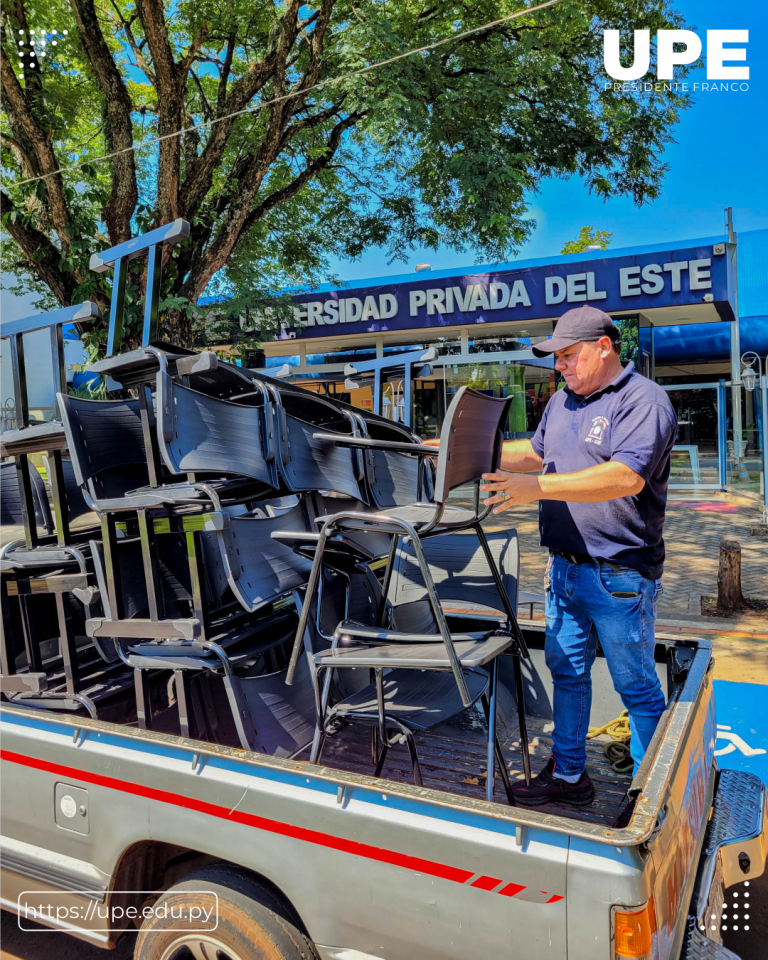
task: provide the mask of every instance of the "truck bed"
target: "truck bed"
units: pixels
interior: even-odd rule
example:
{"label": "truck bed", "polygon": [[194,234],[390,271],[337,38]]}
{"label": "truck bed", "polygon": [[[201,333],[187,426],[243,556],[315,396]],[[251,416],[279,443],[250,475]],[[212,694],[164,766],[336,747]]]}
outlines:
{"label": "truck bed", "polygon": [[[481,800],[486,797],[486,744],[485,721],[478,711],[432,732],[417,736],[417,746],[425,788],[445,791]],[[611,827],[626,803],[626,792],[631,782],[631,776],[616,774],[604,753],[604,746],[611,738],[602,736],[587,742],[587,770],[595,785],[596,797],[593,804],[585,808],[552,804],[536,808],[540,812]],[[325,766],[370,776],[373,772],[370,732],[358,724],[344,728],[326,741],[321,762]],[[532,771],[534,775],[546,762],[551,752],[551,721],[529,716],[528,725]],[[390,749],[382,773],[383,780],[413,783],[407,746],[401,745]],[[512,782],[524,778],[518,732],[515,725],[499,736]],[[497,771],[495,793],[498,802],[505,803],[504,789]]]}

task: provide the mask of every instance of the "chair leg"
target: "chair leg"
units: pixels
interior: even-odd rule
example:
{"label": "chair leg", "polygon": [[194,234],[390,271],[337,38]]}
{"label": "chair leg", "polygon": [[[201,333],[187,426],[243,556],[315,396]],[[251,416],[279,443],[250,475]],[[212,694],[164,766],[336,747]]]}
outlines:
{"label": "chair leg", "polygon": [[520,657],[515,654],[513,661],[519,730],[524,773],[526,785],[530,785],[531,779],[531,769],[524,696],[525,695]]}
{"label": "chair leg", "polygon": [[481,525],[477,523],[475,531],[493,576],[495,584],[509,621],[509,628],[513,630],[518,642],[519,651],[514,656],[514,670],[518,720],[521,742],[523,765],[526,784],[530,784],[531,777],[529,747],[528,743],[522,670],[520,661],[521,657],[529,658],[528,649],[517,622],[516,611],[513,610],[510,600],[505,591],[500,573],[494,561],[486,535]]}
{"label": "chair leg", "polygon": [[526,642],[517,622],[517,614],[504,587],[500,572],[493,557],[485,532],[479,522],[474,528],[492,574],[494,582],[509,623],[509,627],[517,642],[520,654],[525,657],[530,657]]}
{"label": "chair leg", "polygon": [[490,664],[490,673],[488,715],[487,768],[487,799],[489,803],[493,801],[495,781],[496,741],[497,663],[497,657]]}
{"label": "chair leg", "polygon": [[413,771],[414,782],[418,787],[423,787],[423,781],[414,737],[411,732],[406,735],[406,741],[408,748]]}
{"label": "chair leg", "polygon": [[371,746],[372,762],[375,766],[377,762],[379,753],[379,736],[377,727],[371,727]]}
{"label": "chair leg", "polygon": [[[508,803],[511,806],[516,806],[517,804],[512,791],[509,775],[501,743],[497,733],[494,739],[495,755]],[[482,706],[487,720],[490,718],[490,710],[487,695],[484,694],[481,699]]]}
{"label": "chair leg", "polygon": [[177,706],[179,716],[180,732],[182,737],[189,739],[191,738],[189,709],[189,686],[188,688],[189,679],[183,669],[178,669],[174,671]]}
{"label": "chair leg", "polygon": [[378,778],[381,777],[382,772],[384,764],[388,750],[388,746],[385,742],[379,755],[374,772],[374,776]]}
{"label": "chair leg", "polygon": [[70,636],[66,619],[66,610],[64,593],[56,592],[55,597],[60,638],[60,646],[65,675],[66,689],[68,693],[73,694],[79,691],[79,665],[77,659],[77,653],[74,638]]}
{"label": "chair leg", "polygon": [[157,622],[163,615],[161,598],[158,593],[158,586],[159,580],[157,566],[157,554],[154,531],[154,522],[152,518],[147,516],[147,510],[138,510],[137,515],[139,529],[143,568],[146,586],[149,617],[151,621]]}
{"label": "chair leg", "polygon": [[410,529],[407,532],[410,537],[414,551],[438,628],[444,642],[450,666],[456,682],[463,705],[467,708],[473,704],[469,693],[461,664],[455,650],[445,616],[423,550],[420,539],[414,530]]}
{"label": "chair leg", "polygon": [[376,625],[381,626],[384,622],[384,618],[386,610],[386,603],[388,594],[399,541],[399,534],[393,534],[391,538],[390,549],[384,576],[382,583],[379,607],[377,612]]}
{"label": "chair leg", "polygon": [[286,677],[286,684],[292,686],[301,651],[304,645],[304,636],[308,625],[313,596],[316,592],[321,571],[323,554],[326,542],[330,532],[326,522],[321,531],[307,585],[304,600],[301,607],[299,622]]}
{"label": "chair leg", "polygon": [[134,670],[134,682],[138,724],[141,729],[152,729],[152,718],[150,698],[150,693],[147,672],[137,667]]}
{"label": "chair leg", "polygon": [[20,618],[27,662],[29,672],[43,672],[42,663],[42,659],[39,646],[34,640],[32,626],[27,603],[27,597],[19,595],[18,599]]}
{"label": "chair leg", "polygon": [[317,724],[316,726],[311,747],[309,762],[314,763],[318,763],[320,760],[327,736]]}

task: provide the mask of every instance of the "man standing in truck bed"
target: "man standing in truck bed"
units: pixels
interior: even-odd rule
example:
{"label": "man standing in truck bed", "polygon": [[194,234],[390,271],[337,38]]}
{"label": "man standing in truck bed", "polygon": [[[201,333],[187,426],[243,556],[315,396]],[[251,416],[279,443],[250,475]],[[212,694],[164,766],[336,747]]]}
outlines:
{"label": "man standing in truck bed", "polygon": [[562,315],[551,338],[532,349],[537,356],[555,355],[555,365],[567,385],[552,396],[534,438],[505,443],[501,470],[484,476],[483,490],[493,493],[486,501],[498,513],[514,505],[539,501],[540,542],[551,550],[546,573],[546,661],[553,677],[553,752],[546,766],[529,784],[514,787],[515,798],[524,806],[558,802],[587,805],[594,799],[594,788],[586,769],[586,743],[591,707],[591,670],[599,638],[616,689],[630,715],[632,757],[637,771],[666,703],[656,672],[654,625],[664,557],[663,529],[671,451],[676,436],[677,418],[664,390],[619,361],[619,332],[609,316],[596,308],[584,305]]}

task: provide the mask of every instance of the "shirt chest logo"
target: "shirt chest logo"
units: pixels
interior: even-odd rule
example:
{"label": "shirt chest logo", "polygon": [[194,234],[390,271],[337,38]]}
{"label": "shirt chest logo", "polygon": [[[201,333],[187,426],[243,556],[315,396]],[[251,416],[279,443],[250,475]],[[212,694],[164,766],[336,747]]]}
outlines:
{"label": "shirt chest logo", "polygon": [[600,445],[604,437],[609,421],[603,416],[598,416],[593,419],[590,429],[585,439],[585,442]]}

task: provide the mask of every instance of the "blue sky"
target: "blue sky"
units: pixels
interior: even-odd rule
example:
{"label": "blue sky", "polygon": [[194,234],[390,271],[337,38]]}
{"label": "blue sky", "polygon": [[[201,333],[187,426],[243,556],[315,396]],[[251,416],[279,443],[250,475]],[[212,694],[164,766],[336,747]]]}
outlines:
{"label": "blue sky", "polygon": [[[577,237],[580,227],[588,224],[614,233],[610,246],[620,247],[719,234],[723,228],[723,208],[733,206],[736,231],[768,228],[768,6],[764,0],[740,0],[726,5],[720,0],[677,0],[676,7],[705,43],[706,29],[748,29],[747,64],[750,68],[749,92],[698,93],[693,107],[685,112],[674,133],[675,143],[668,145],[666,159],[671,166],[660,199],[639,209],[628,199],[600,200],[588,192],[579,178],[547,181],[530,201],[530,215],[538,224],[531,241],[518,252],[519,259],[556,256],[564,243]],[[373,249],[356,262],[334,260],[331,271],[343,280],[409,273],[417,262],[429,262],[435,270],[473,265],[475,252],[416,250],[407,265],[398,262],[388,266],[385,250]],[[690,83],[707,79],[703,56],[689,77]]]}

